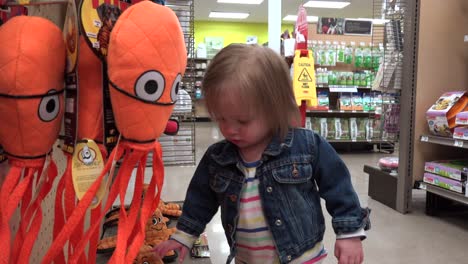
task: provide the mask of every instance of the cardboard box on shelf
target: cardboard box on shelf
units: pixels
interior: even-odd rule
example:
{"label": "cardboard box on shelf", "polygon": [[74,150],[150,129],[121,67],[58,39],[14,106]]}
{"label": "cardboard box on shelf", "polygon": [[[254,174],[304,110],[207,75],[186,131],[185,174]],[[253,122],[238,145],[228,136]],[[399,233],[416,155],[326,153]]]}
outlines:
{"label": "cardboard box on shelf", "polygon": [[468,126],[460,126],[462,127],[457,127],[454,129],[453,138],[457,139],[468,140]]}
{"label": "cardboard box on shelf", "polygon": [[426,172],[428,172],[449,178],[459,181],[466,181],[467,177],[468,169],[468,160],[440,160],[434,161],[426,162],[424,168]]}
{"label": "cardboard box on shelf", "polygon": [[465,194],[465,186],[463,182],[461,182],[446,178],[442,176],[429,173],[425,172],[424,175],[423,181],[426,183],[440,187],[449,190],[453,191],[458,193]]}
{"label": "cardboard box on shelf", "polygon": [[456,125],[468,125],[468,111],[463,111],[465,112],[461,112],[456,115],[456,122],[455,120]]}
{"label": "cardboard box on shelf", "polygon": [[445,93],[438,99],[434,105],[432,105],[426,113],[426,117],[429,127],[430,132],[435,135],[449,137],[453,136],[453,130],[456,125],[456,115],[462,111],[467,107],[468,101],[465,91],[454,91]]}

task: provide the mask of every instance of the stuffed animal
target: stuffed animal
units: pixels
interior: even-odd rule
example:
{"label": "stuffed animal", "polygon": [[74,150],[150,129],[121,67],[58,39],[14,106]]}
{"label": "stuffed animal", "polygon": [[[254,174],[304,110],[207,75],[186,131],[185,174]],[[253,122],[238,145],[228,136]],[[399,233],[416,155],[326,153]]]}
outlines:
{"label": "stuffed animal", "polygon": [[[54,180],[57,175],[57,168],[50,155],[54,143],[57,139],[64,110],[64,77],[66,61],[66,50],[61,31],[56,25],[44,18],[23,16],[19,16],[11,19],[0,27],[0,84],[0,143],[4,148],[11,166],[8,174],[1,187],[0,196],[0,263],[29,263],[29,258],[36,239],[41,227],[42,219],[41,202],[50,191]],[[21,202],[20,213],[21,218],[13,246],[11,247],[11,231],[9,225],[10,219]]]}
{"label": "stuffed animal", "polygon": [[[183,34],[177,17],[170,8],[147,1],[142,1],[125,10],[118,19],[111,33],[107,60],[108,68],[108,75],[111,85],[110,90],[112,106],[117,127],[121,134],[121,139],[110,155],[103,171],[81,200],[68,220],[64,229],[57,236],[41,263],[49,263],[53,261],[82,219],[83,213],[89,206],[105,176],[110,171],[114,160],[123,160],[117,174],[113,179],[104,210],[108,211],[119,194],[121,204],[116,248],[108,263],[130,263],[135,259],[144,241],[146,221],[159,204],[164,177],[161,147],[157,140],[165,129],[175,103],[180,83],[186,67],[187,57]],[[69,263],[77,263],[89,240],[99,227],[104,214],[101,214],[100,221],[93,222],[75,250],[75,254],[69,257]],[[131,208],[127,213],[124,200],[131,173],[137,167],[133,200],[135,204],[142,204],[141,211],[139,207]],[[153,151],[153,175],[144,199],[141,199],[147,155]]]}

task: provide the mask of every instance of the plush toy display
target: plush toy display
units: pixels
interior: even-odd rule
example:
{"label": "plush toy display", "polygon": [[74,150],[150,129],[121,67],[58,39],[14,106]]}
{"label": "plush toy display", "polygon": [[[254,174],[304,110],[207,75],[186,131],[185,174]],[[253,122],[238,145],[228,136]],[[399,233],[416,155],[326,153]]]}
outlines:
{"label": "plush toy display", "polygon": [[[77,137],[79,140],[90,139],[96,142],[103,157],[107,156],[106,150],[103,144],[103,101],[102,80],[103,76],[101,62],[85,41],[81,36],[79,40],[78,71],[78,112]],[[65,152],[67,159],[67,166],[64,174],[58,183],[55,200],[55,209],[54,238],[58,236],[65,223],[72,213],[77,204],[76,192],[75,192],[72,179],[72,154]],[[70,256],[82,237],[84,223],[83,219],[78,225],[65,250]],[[100,234],[96,232],[90,242],[90,252],[95,251]],[[91,222],[95,221],[99,219],[101,212],[100,207],[96,207],[91,212]],[[65,263],[65,256],[62,250],[57,257],[56,262]],[[95,254],[88,254],[88,262],[94,262]],[[81,262],[86,261],[83,258]]]}
{"label": "plush toy display", "polygon": [[[29,263],[29,258],[41,226],[42,218],[41,203],[52,187],[52,183],[57,175],[57,168],[50,155],[54,143],[57,139],[64,110],[64,103],[63,94],[64,88],[65,56],[66,52],[61,30],[49,20],[37,17],[18,16],[11,19],[0,27],[0,96],[0,144],[4,147],[11,167],[1,187],[0,198],[0,263]],[[20,204],[20,214],[21,218],[12,249],[11,244],[11,232],[9,224],[11,217]]]}
{"label": "plush toy display", "polygon": [[[118,19],[111,33],[107,61],[112,105],[117,127],[121,134],[121,139],[110,155],[102,173],[80,201],[61,232],[57,237],[41,263],[51,263],[79,224],[82,218],[83,212],[87,210],[104,178],[111,169],[113,163],[118,160],[122,161],[116,176],[114,176],[105,206],[103,211],[108,211],[119,194],[120,200],[119,220],[116,249],[108,263],[132,263],[144,243],[146,222],[158,206],[164,178],[161,147],[157,140],[164,131],[175,104],[180,83],[186,67],[187,53],[185,48],[184,37],[178,20],[172,9],[147,1],[142,1],[125,10]],[[69,256],[69,263],[77,263],[89,240],[99,227],[105,214],[101,214],[99,221],[92,222],[90,227],[75,250],[76,254]],[[132,203],[142,205],[133,207],[127,212],[124,205],[126,192],[132,172],[137,167],[134,193]],[[153,150],[153,173],[144,200],[142,195],[147,156]]]}

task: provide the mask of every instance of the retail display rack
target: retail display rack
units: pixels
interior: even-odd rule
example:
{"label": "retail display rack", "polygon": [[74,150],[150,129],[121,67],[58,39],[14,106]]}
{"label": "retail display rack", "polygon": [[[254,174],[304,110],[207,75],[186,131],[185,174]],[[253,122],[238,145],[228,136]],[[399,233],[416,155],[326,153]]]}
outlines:
{"label": "retail display rack", "polygon": [[[414,102],[416,86],[417,42],[417,37],[419,1],[395,0],[373,0],[373,19],[383,19],[384,27],[375,27],[372,38],[374,42],[383,42],[383,53],[381,63],[374,82],[373,89],[379,91],[385,96],[394,98],[383,103],[380,119],[382,123],[383,134],[392,134],[393,146],[398,146],[399,165],[398,173],[388,173],[373,165],[364,165],[364,172],[369,173],[369,196],[376,200],[381,202],[402,213],[408,212],[411,202],[412,176],[412,168],[411,159],[413,147],[412,136],[414,132],[413,127],[412,113],[414,113]],[[400,131],[400,127],[406,128]]]}
{"label": "retail display rack", "polygon": [[[415,183],[416,187],[426,190],[426,213],[429,215],[434,215],[438,213],[443,207],[447,207],[447,199],[451,201],[455,201],[464,205],[468,205],[468,196],[466,190],[466,181],[460,183],[460,189],[465,191],[465,194],[446,189],[427,183],[423,181],[419,181]],[[447,137],[443,137],[431,135],[420,135],[420,141],[425,143],[434,144],[451,147],[458,149],[468,149],[468,141],[466,140],[456,139]],[[458,181],[452,180],[456,183]],[[451,179],[448,180],[452,181]]]}
{"label": "retail display rack", "polygon": [[[195,140],[196,136],[195,129],[195,117],[194,104],[196,80],[194,73],[194,69],[195,61],[194,56],[195,52],[194,35],[194,0],[167,0],[165,4],[175,12],[181,25],[185,40],[188,58],[186,71],[182,81],[181,88],[178,95],[178,99],[174,108],[173,114],[171,118],[179,121],[179,130],[177,134],[172,136],[168,135],[161,136],[159,140],[161,144],[163,152],[163,159],[165,166],[195,165],[196,160],[195,153]],[[152,162],[152,155],[148,155],[148,159],[147,166],[151,166]]]}

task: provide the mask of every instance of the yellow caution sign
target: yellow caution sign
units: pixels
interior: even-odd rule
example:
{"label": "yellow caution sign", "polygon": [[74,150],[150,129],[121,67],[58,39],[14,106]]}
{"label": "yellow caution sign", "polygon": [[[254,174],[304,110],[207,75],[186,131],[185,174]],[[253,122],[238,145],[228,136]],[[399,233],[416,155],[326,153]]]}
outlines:
{"label": "yellow caution sign", "polygon": [[300,106],[302,101],[306,101],[307,106],[317,106],[317,101],[316,86],[314,65],[314,61],[311,50],[308,50],[307,56],[301,57],[301,51],[296,49],[294,60],[294,73],[293,86],[297,105]]}

